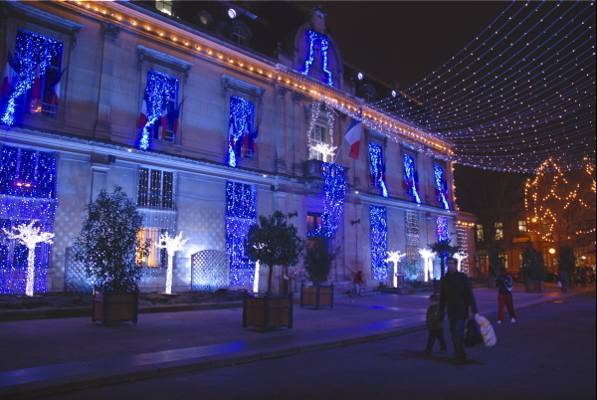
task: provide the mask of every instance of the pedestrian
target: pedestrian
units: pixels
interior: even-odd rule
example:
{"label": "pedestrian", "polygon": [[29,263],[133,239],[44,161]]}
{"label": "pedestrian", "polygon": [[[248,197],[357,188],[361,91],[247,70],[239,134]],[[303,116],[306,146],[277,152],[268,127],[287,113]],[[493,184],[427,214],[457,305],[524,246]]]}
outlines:
{"label": "pedestrian", "polygon": [[512,323],[516,323],[516,315],[513,304],[512,290],[513,286],[513,281],[512,276],[508,273],[504,267],[501,267],[498,277],[496,279],[496,285],[498,289],[498,318],[497,323],[500,324],[503,322],[505,312],[503,307],[507,307],[510,318]]}
{"label": "pedestrian", "polygon": [[448,271],[440,283],[440,292],[439,319],[443,320],[446,309],[449,323],[449,327],[452,341],[457,361],[462,362],[466,362],[466,354],[464,350],[464,337],[465,323],[468,317],[469,307],[475,316],[478,312],[474,296],[470,282],[467,276],[457,270],[457,263],[456,259],[450,257],[447,261]]}
{"label": "pedestrian", "polygon": [[439,341],[441,353],[446,351],[446,344],[444,336],[443,321],[439,319],[439,296],[436,294],[432,294],[429,298],[430,304],[427,309],[426,318],[426,323],[428,331],[428,338],[425,353],[430,354],[436,339]]}
{"label": "pedestrian", "polygon": [[363,274],[361,270],[358,270],[355,274],[353,278],[353,283],[354,291],[355,295],[360,296],[362,291],[362,287],[364,283],[364,281]]}

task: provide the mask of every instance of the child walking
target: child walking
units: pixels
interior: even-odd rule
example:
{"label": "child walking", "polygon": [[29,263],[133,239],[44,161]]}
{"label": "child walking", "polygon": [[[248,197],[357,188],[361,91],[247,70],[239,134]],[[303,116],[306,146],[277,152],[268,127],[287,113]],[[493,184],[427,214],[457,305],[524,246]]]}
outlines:
{"label": "child walking", "polygon": [[425,349],[425,354],[430,354],[436,339],[438,339],[440,346],[440,351],[445,352],[446,350],[446,344],[443,329],[443,321],[439,317],[439,295],[434,294],[429,297],[430,304],[427,310],[426,317],[426,323],[428,330],[428,336],[427,345]]}

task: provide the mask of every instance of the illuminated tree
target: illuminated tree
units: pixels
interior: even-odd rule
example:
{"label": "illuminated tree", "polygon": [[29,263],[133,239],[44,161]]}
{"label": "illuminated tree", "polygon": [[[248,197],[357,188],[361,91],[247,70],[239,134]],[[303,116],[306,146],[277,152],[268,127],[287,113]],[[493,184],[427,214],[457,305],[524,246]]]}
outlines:
{"label": "illuminated tree", "polygon": [[173,263],[175,252],[183,250],[185,245],[188,239],[182,239],[182,232],[175,236],[174,237],[170,236],[168,232],[164,232],[166,233],[160,235],[159,240],[157,247],[161,249],[166,249],[168,258],[167,270],[166,275],[166,279],[165,294],[172,294],[172,283],[173,267]]}
{"label": "illuminated tree", "polygon": [[26,283],[25,294],[30,297],[34,295],[35,261],[35,249],[38,243],[46,243],[51,244],[54,234],[49,232],[41,232],[41,227],[37,226],[36,227],[37,221],[33,220],[28,224],[22,224],[9,230],[3,229],[4,232],[9,239],[18,241],[28,249]]}
{"label": "illuminated tree", "polygon": [[536,234],[541,241],[561,244],[576,242],[584,239],[587,235],[595,233],[595,167],[587,157],[583,161],[583,168],[579,170],[565,171],[553,158],[549,158],[538,167],[533,177],[528,179],[525,185],[525,209],[527,213],[527,222],[530,232]]}

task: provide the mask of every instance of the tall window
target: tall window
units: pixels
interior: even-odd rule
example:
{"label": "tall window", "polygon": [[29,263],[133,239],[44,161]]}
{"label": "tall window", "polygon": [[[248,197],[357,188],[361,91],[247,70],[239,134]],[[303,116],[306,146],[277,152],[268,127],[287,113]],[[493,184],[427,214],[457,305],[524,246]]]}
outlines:
{"label": "tall window", "polygon": [[324,123],[316,123],[310,133],[309,137],[309,141],[312,145],[309,148],[309,159],[314,159],[326,162],[333,162],[333,155],[325,151],[326,146],[331,149],[333,143],[331,131]]}
{"label": "tall window", "polygon": [[9,53],[9,57],[4,74],[5,78],[2,89],[0,101],[2,105],[0,109],[2,122],[7,125],[13,125],[22,113],[43,114],[52,116],[56,114],[60,96],[61,63],[63,48],[63,44],[49,37],[28,31],[18,31],[16,35],[15,48],[13,53]]}
{"label": "tall window", "polygon": [[518,223],[518,231],[521,233],[526,233],[527,231],[527,225],[526,220],[519,220]]}
{"label": "tall window", "polygon": [[166,229],[162,229],[155,227],[147,227],[137,231],[137,239],[139,239],[141,243],[149,242],[148,252],[145,257],[141,257],[137,253],[137,258],[140,263],[147,267],[152,268],[164,267],[166,263],[167,257],[166,249],[158,248],[159,238],[160,234],[166,233]]}
{"label": "tall window", "polygon": [[173,0],[156,0],[155,2],[155,6],[157,10],[161,12],[170,16],[174,15],[173,14]]}
{"label": "tall window", "polygon": [[478,242],[482,242],[485,240],[484,235],[484,226],[481,224],[476,224],[475,230],[476,236],[476,241]]}
{"label": "tall window", "polygon": [[494,240],[502,240],[504,239],[504,235],[503,222],[495,222],[494,225]]}
{"label": "tall window", "polygon": [[369,142],[369,162],[370,170],[371,186],[377,188],[380,192],[383,197],[388,197],[388,193],[387,188],[385,182],[385,166],[382,147],[378,144]]}
{"label": "tall window", "polygon": [[149,149],[151,140],[157,140],[169,142],[175,142],[179,119],[180,109],[178,102],[178,96],[179,84],[178,79],[167,74],[152,70],[148,70],[142,108],[138,119],[137,126],[139,130],[139,147],[144,150]]}
{"label": "tall window", "polygon": [[253,158],[255,149],[255,141],[257,136],[257,132],[254,126],[255,122],[255,109],[252,102],[243,97],[237,96],[230,96],[230,102],[228,132],[228,165],[235,168],[241,158]]}
{"label": "tall window", "polygon": [[174,177],[172,172],[158,170],[145,168],[140,168],[139,171],[138,183],[137,202],[138,207],[162,209],[174,209],[173,190],[173,179]]}

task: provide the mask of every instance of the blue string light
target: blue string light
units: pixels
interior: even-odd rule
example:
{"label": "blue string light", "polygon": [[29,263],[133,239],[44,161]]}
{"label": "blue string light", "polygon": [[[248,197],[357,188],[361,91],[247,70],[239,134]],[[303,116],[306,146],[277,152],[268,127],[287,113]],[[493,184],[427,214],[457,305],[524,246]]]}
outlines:
{"label": "blue string light", "polygon": [[375,104],[378,107],[439,134],[456,145],[456,162],[470,166],[512,172],[531,172],[548,157],[555,157],[565,168],[579,167],[584,155],[595,157],[594,123],[595,119],[595,2],[512,2],[491,24],[450,60],[427,76],[404,91],[419,101],[407,105],[389,97]]}
{"label": "blue string light", "polygon": [[409,195],[415,200],[417,204],[421,204],[421,200],[418,191],[418,174],[416,168],[415,162],[412,156],[405,153],[403,156],[403,182],[406,190]]}
{"label": "blue string light", "polygon": [[450,208],[448,200],[448,188],[445,176],[444,168],[438,164],[434,164],[433,166],[435,186],[437,196],[438,200],[442,205],[444,209],[449,210]]}
{"label": "blue string light", "polygon": [[385,207],[376,206],[370,205],[370,235],[371,257],[371,267],[372,279],[378,281],[385,282],[388,275],[386,257],[387,259],[387,216]]}
{"label": "blue string light", "polygon": [[256,223],[256,190],[254,186],[237,182],[228,181],[226,184],[226,211],[225,220],[226,248],[229,259],[230,277],[230,285],[234,287],[251,287],[254,277],[255,264],[251,261],[245,253],[245,244],[250,227]]}
{"label": "blue string light", "polygon": [[227,162],[230,167],[236,167],[242,155],[243,140],[250,141],[254,135],[254,105],[248,100],[242,97],[236,96],[231,96],[230,100],[229,123],[228,159]]}
{"label": "blue string light", "polygon": [[310,237],[323,236],[329,238],[333,238],[337,231],[343,215],[346,187],[344,167],[333,163],[322,163],[322,174],[324,181],[324,211],[321,218],[321,225],[317,226],[315,230],[306,234]]}
{"label": "blue string light", "polygon": [[307,35],[308,47],[309,51],[307,57],[304,62],[303,73],[305,75],[309,75],[315,59],[315,47],[317,43],[319,43],[322,60],[322,69],[325,74],[326,78],[324,81],[328,86],[333,86],[333,77],[332,73],[329,69],[328,63],[329,61],[329,53],[328,53],[330,46],[328,37],[324,34],[311,30],[307,30],[306,35]]}
{"label": "blue string light", "polygon": [[2,123],[12,127],[15,123],[15,115],[17,103],[17,99],[32,89],[36,77],[40,77],[44,76],[53,59],[62,52],[63,44],[58,41],[36,33],[25,31],[17,31],[14,56],[10,62],[11,67],[15,69],[17,81],[11,83],[13,87],[7,99],[2,99],[4,112],[1,119]]}
{"label": "blue string light", "polygon": [[438,241],[450,240],[448,224],[447,218],[440,216],[439,215],[436,219],[436,237]]}
{"label": "blue string light", "polygon": [[383,197],[388,197],[388,193],[387,188],[385,182],[385,166],[383,156],[383,152],[381,146],[375,143],[370,142],[368,148],[369,146],[369,157],[370,169],[371,185],[379,189]]}
{"label": "blue string light", "polygon": [[156,122],[158,122],[164,113],[169,102],[176,98],[178,87],[178,79],[156,71],[150,70],[147,74],[147,80],[144,95],[145,110],[147,119],[141,129],[139,144],[139,148],[146,151],[150,145],[151,131],[157,127]]}
{"label": "blue string light", "polygon": [[[3,227],[8,230],[20,224],[36,220],[44,232],[53,232],[54,217],[56,208],[56,159],[54,153],[43,152],[7,146],[1,146],[0,151],[0,233]],[[15,241],[9,241],[0,234],[0,294],[20,294],[25,293],[27,262],[27,248]],[[46,279],[49,262],[51,244],[43,243],[36,247],[34,293],[47,292]]]}

